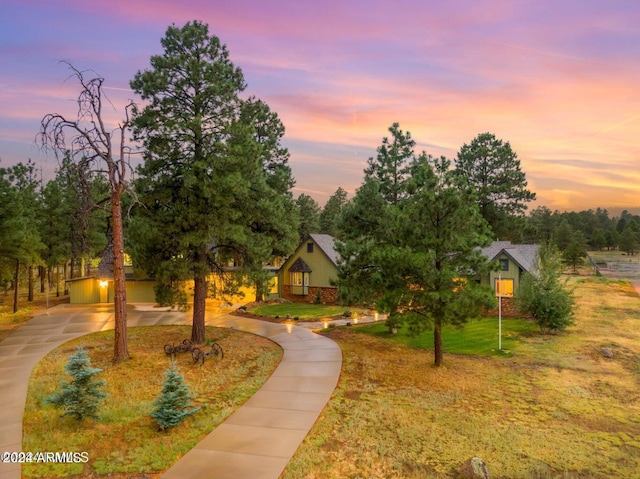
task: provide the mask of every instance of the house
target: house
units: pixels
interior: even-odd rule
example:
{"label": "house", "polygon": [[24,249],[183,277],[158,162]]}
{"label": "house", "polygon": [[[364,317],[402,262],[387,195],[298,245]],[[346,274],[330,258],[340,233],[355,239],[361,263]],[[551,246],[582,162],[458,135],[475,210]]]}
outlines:
{"label": "house", "polygon": [[319,297],[322,302],[329,303],[335,303],[338,299],[338,289],[333,283],[337,278],[339,253],[335,250],[333,236],[326,234],[310,234],[305,237],[292,256],[287,259],[281,267],[278,273],[281,297],[293,301],[300,301],[311,302],[316,301]]}
{"label": "house", "polygon": [[[94,274],[80,278],[66,280],[69,288],[70,304],[114,303],[114,294],[113,247],[109,243],[104,251],[100,262]],[[155,289],[159,282],[151,278],[136,278],[129,258],[125,254],[125,283],[127,302],[132,303],[156,303],[156,293]],[[240,286],[237,295],[225,297],[225,299],[233,303],[240,303],[250,301],[256,296],[256,286]],[[273,276],[269,279],[266,291],[267,298],[273,298],[278,296],[277,277],[273,267],[265,266],[266,270]],[[185,281],[183,286],[188,295],[193,291],[193,281]],[[220,287],[220,276],[212,275],[208,280]],[[231,274],[237,269],[230,266],[224,270]]]}
{"label": "house", "polygon": [[[114,263],[113,244],[109,242],[103,253],[99,264],[93,275],[67,280],[69,290],[70,304],[109,303],[114,303],[114,286],[113,282],[114,274]],[[134,276],[129,257],[125,255],[125,284],[127,301],[141,303],[155,303],[155,288],[157,281],[150,279],[138,280]]]}
{"label": "house", "polygon": [[536,274],[538,267],[538,261],[539,245],[531,244],[513,244],[509,241],[495,241],[490,245],[482,249],[482,253],[491,261],[498,261],[500,266],[499,271],[491,271],[489,275],[481,278],[481,284],[486,285],[490,285],[496,294],[501,293],[502,296],[511,297],[518,291],[523,274],[528,273]]}

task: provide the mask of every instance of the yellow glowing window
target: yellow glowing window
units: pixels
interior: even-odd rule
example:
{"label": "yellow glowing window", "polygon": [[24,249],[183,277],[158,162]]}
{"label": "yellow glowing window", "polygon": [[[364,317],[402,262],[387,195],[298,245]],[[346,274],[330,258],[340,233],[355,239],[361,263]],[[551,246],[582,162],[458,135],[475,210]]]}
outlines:
{"label": "yellow glowing window", "polygon": [[298,272],[295,272],[291,273],[291,284],[294,286],[308,286],[309,284],[309,273]]}
{"label": "yellow glowing window", "polygon": [[514,283],[514,279],[495,279],[495,286],[496,296],[511,297],[513,296]]}

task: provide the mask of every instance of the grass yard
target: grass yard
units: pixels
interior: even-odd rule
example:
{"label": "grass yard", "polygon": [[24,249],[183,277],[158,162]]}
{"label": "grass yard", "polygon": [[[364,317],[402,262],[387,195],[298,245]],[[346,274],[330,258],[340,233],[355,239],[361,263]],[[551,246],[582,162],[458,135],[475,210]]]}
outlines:
{"label": "grass yard", "polygon": [[299,318],[299,320],[309,320],[342,315],[345,311],[349,310],[363,315],[367,310],[359,308],[352,309],[346,306],[324,305],[301,303],[274,303],[272,304],[264,304],[252,307],[248,311],[253,314],[264,316],[284,318],[288,316],[291,318]]}
{"label": "grass yard", "polygon": [[[518,344],[539,332],[539,328],[534,322],[523,319],[503,318],[502,323],[502,352],[499,351],[499,334],[498,317],[494,318],[483,318],[468,322],[463,329],[447,326],[443,327],[443,345],[446,352],[460,354],[471,354],[485,356],[508,353],[516,349]],[[409,335],[407,327],[400,328],[397,334],[393,335],[388,332],[388,328],[383,322],[360,326],[354,328],[354,332],[369,334],[415,348],[428,349],[433,350],[433,331],[428,331],[417,336]]]}
{"label": "grass yard", "polygon": [[[456,479],[461,462],[475,455],[484,458],[493,479],[600,479],[640,477],[640,299],[628,283],[592,277],[571,279],[579,305],[575,324],[566,333],[550,336],[535,334],[522,336],[512,357],[450,355],[452,343],[445,343],[445,366],[438,368],[433,367],[433,353],[345,328],[337,328],[325,333],[339,343],[343,351],[344,364],[340,381],[332,399],[285,471],[283,479],[393,478],[414,479]],[[614,352],[614,359],[605,359],[599,352],[604,345]]]}
{"label": "grass yard", "polygon": [[[189,364],[190,353],[178,354],[177,364],[200,410],[179,426],[162,433],[149,415],[161,390],[170,361],[162,350],[165,343],[179,343],[190,334],[190,325],[129,328],[129,349],[132,359],[115,366],[111,363],[113,352],[113,330],[82,337],[64,344],[45,357],[33,371],[25,410],[23,451],[87,451],[90,461],[85,464],[23,464],[23,477],[65,478],[70,477],[155,477],[174,463],[259,389],[279,363],[282,353],[281,348],[264,338],[232,330],[207,327],[207,338],[220,342],[226,355],[220,363],[208,359],[202,367]],[[103,402],[100,421],[86,420],[81,427],[73,419],[61,417],[61,411],[43,403],[44,399],[55,391],[59,383],[72,379],[64,373],[64,366],[78,345],[84,345],[94,366],[104,369],[97,378],[106,380],[109,397]]]}

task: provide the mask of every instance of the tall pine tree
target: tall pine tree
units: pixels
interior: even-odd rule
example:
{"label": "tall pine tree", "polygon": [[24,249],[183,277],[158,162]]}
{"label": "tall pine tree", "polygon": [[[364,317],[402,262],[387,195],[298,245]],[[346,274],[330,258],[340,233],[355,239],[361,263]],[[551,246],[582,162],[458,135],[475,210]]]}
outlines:
{"label": "tall pine tree", "polygon": [[165,282],[194,279],[192,341],[199,343],[204,342],[205,301],[211,287],[220,283],[208,281],[213,271],[225,279],[224,266],[232,259],[256,275],[251,280],[258,281],[263,262],[273,255],[288,254],[296,243],[296,217],[290,214],[293,202],[290,192],[293,181],[288,163],[288,151],[280,145],[284,128],[278,117],[262,102],[253,98],[245,100],[239,96],[245,88],[243,73],[230,61],[227,49],[217,37],[209,34],[207,25],[191,21],[181,28],[170,26],[161,42],[165,53],[151,57],[151,68],[136,74],[130,85],[148,103],[145,108],[134,112],[134,134],[145,146],[144,161],[138,171],[137,193],[142,205],[132,222],[131,251],[136,264]]}
{"label": "tall pine tree", "polygon": [[368,168],[364,181],[344,215],[344,226],[349,225],[343,242],[338,243],[337,247],[343,259],[339,269],[339,286],[347,298],[362,302],[374,300],[378,308],[389,313],[388,325],[393,328],[404,322],[408,323],[412,332],[419,333],[428,329],[432,330],[435,344],[434,361],[439,367],[443,362],[442,326],[446,324],[462,325],[470,318],[478,314],[481,307],[492,305],[493,299],[490,291],[476,283],[475,276],[487,271],[489,266],[478,248],[489,241],[487,224],[481,216],[473,192],[452,172],[448,159],[423,154],[409,164],[402,182],[384,182],[379,180],[384,176]]}
{"label": "tall pine tree", "polygon": [[489,223],[495,238],[504,239],[520,240],[523,223],[522,218],[529,202],[535,200],[535,194],[527,189],[527,183],[525,174],[521,169],[520,161],[508,142],[504,142],[491,133],[483,133],[474,138],[470,144],[464,144],[459,151],[455,164],[456,174],[476,190],[480,211],[484,219]]}

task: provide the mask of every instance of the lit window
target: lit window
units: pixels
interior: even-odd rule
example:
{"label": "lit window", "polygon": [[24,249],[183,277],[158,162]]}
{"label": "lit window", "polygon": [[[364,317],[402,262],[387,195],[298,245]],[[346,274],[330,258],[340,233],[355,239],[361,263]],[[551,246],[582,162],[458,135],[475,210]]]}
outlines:
{"label": "lit window", "polygon": [[309,273],[298,272],[295,272],[291,273],[291,284],[294,286],[308,286],[309,284]]}
{"label": "lit window", "polygon": [[495,279],[495,286],[496,296],[509,297],[513,297],[514,283],[514,279]]}

